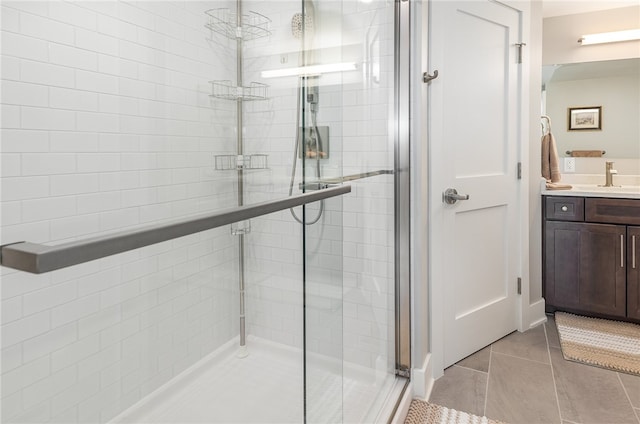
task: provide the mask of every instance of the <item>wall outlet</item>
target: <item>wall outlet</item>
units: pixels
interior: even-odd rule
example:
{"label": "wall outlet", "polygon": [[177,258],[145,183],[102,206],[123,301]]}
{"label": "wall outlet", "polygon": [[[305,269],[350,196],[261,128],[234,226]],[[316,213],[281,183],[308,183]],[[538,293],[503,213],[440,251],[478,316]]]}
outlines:
{"label": "wall outlet", "polygon": [[575,159],[576,158],[570,157],[566,157],[568,158],[564,158],[564,172],[569,173],[574,173],[576,168]]}

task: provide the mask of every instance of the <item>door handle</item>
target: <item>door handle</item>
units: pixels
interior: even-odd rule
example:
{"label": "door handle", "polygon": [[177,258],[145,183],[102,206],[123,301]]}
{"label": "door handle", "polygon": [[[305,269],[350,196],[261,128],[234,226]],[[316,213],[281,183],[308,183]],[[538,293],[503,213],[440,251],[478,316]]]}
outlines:
{"label": "door handle", "polygon": [[448,188],[443,194],[443,201],[447,204],[454,204],[459,200],[467,200],[469,199],[469,195],[464,195],[458,194],[457,190],[452,188]]}

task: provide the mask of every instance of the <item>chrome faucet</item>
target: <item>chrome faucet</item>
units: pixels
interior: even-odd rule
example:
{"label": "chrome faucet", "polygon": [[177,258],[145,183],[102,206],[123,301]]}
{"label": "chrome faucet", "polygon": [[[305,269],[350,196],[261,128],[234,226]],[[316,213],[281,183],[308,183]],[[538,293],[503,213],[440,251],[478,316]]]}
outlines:
{"label": "chrome faucet", "polygon": [[613,181],[613,175],[617,174],[617,170],[613,169],[612,170],[614,162],[606,162],[605,173],[605,178],[606,178],[604,187],[612,187],[614,186]]}

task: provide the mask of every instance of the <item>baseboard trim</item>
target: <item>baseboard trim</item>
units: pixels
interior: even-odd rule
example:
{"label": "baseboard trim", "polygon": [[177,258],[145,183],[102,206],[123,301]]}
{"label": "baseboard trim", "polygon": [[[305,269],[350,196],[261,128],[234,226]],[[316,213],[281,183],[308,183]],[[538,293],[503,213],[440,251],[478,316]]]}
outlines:
{"label": "baseboard trim", "polygon": [[390,422],[393,424],[402,424],[407,416],[411,401],[415,398],[427,401],[430,396],[434,383],[431,357],[431,353],[428,353],[421,367],[412,369],[412,373],[411,380],[404,393],[400,402],[397,410],[393,418]]}
{"label": "baseboard trim", "polygon": [[430,397],[434,382],[432,366],[431,353],[428,353],[423,364],[420,368],[412,368],[412,378],[414,397],[426,400]]}
{"label": "baseboard trim", "polygon": [[547,319],[545,313],[545,299],[541,299],[529,305],[528,318],[529,316],[529,328],[533,328],[539,325],[544,323]]}

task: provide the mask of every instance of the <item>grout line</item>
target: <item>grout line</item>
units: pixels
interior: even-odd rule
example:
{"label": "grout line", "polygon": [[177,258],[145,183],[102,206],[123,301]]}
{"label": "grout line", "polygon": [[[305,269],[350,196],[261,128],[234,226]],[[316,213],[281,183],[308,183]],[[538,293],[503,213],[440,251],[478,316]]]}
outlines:
{"label": "grout line", "polygon": [[487,372],[483,371],[468,367],[456,364],[453,365],[453,366],[468,370],[469,370],[483,374],[488,374],[488,370]]}
{"label": "grout line", "polygon": [[640,423],[640,418],[637,413],[632,401],[626,388],[620,376],[620,372],[616,372],[616,374],[625,394],[630,405],[632,410],[636,416],[636,418]]}
{"label": "grout line", "polygon": [[[545,365],[550,365],[550,361],[549,363],[542,362],[527,358],[524,358],[520,356],[511,355],[506,353],[498,352],[494,352],[497,354],[513,358],[524,360],[538,364]],[[547,351],[549,348],[547,344],[547,346]]]}
{"label": "grout line", "polygon": [[562,413],[561,411],[558,392],[555,374],[554,372],[552,359],[551,358],[549,342],[547,331],[546,323],[545,322],[544,327],[544,332],[547,345],[547,352],[549,359],[550,367],[555,395],[556,399],[556,405],[558,409],[559,418],[561,423],[563,423]]}

